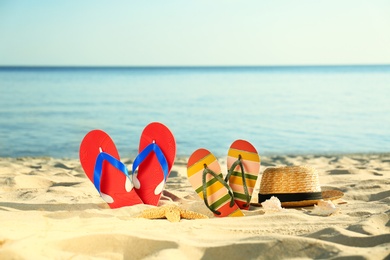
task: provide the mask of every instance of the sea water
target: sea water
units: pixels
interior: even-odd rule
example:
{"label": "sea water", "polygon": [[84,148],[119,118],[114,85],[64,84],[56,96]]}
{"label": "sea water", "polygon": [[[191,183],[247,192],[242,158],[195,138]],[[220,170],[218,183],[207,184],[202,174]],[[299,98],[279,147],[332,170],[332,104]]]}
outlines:
{"label": "sea water", "polygon": [[219,157],[225,157],[231,143],[237,139],[245,139],[252,143],[261,155],[271,155],[353,153],[375,153],[390,152],[390,66],[338,66],[296,67],[285,67],[85,67],[0,67],[0,157],[43,156],[77,158],[81,140],[91,129],[101,129],[108,133],[114,141],[122,157],[135,157],[138,151],[139,138],[144,127],[151,122],[158,121],[169,127],[177,141],[177,156],[188,156],[198,148],[206,148]]}

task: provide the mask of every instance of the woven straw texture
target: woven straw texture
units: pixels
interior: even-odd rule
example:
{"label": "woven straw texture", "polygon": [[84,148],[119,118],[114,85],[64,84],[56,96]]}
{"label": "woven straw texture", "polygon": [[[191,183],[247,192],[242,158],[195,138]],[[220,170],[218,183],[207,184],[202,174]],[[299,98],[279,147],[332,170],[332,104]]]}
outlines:
{"label": "woven straw texture", "polygon": [[281,167],[277,167],[267,168],[264,172],[262,176],[260,187],[260,194],[286,193],[298,193],[317,192],[321,192],[321,186],[320,188],[319,178],[316,170],[311,167],[307,166],[285,166]]}

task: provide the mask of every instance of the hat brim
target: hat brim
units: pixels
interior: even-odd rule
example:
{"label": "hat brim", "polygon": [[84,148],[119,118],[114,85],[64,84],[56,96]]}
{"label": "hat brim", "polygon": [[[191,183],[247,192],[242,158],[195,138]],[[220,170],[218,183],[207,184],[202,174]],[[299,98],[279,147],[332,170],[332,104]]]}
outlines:
{"label": "hat brim", "polygon": [[[285,202],[281,202],[281,206],[284,207],[305,207],[312,206],[318,203],[319,201],[324,200],[335,200],[341,198],[345,194],[341,191],[337,190],[323,190],[325,191],[321,191],[321,193],[322,199],[312,200],[293,201]],[[251,203],[252,206],[261,207],[261,203]]]}

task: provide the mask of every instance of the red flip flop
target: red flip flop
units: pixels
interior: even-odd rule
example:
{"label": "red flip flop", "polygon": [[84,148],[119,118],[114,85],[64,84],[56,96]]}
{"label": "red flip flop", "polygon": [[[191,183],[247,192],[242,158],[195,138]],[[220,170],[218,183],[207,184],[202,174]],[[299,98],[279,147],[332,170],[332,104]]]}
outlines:
{"label": "red flip flop", "polygon": [[79,153],[80,162],[84,171],[87,176],[95,186],[104,201],[107,202],[110,208],[116,208],[144,203],[143,202],[135,191],[126,167],[120,160],[119,154],[113,141],[106,133],[100,130],[91,130],[84,138],[81,143]]}
{"label": "red flip flop", "polygon": [[[135,190],[144,203],[157,206],[174,161],[176,154],[176,144],[174,136],[166,126],[157,122],[153,122],[146,126],[141,135],[138,155],[134,161],[133,166],[133,181]],[[138,172],[135,171],[138,167]]]}

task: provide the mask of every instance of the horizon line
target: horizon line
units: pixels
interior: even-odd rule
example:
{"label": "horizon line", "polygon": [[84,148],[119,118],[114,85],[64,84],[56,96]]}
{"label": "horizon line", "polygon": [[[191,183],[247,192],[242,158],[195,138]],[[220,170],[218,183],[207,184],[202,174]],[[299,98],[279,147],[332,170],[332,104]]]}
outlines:
{"label": "horizon line", "polygon": [[303,67],[301,68],[316,67],[348,67],[379,66],[390,66],[390,63],[372,63],[367,64],[364,63],[360,64],[303,64],[269,65],[0,65],[0,69],[3,68],[59,68],[92,68],[90,69],[97,68],[136,68],[140,69],[142,68],[157,69],[164,68],[171,69],[175,69],[208,68],[290,68],[294,67],[296,68]]}

